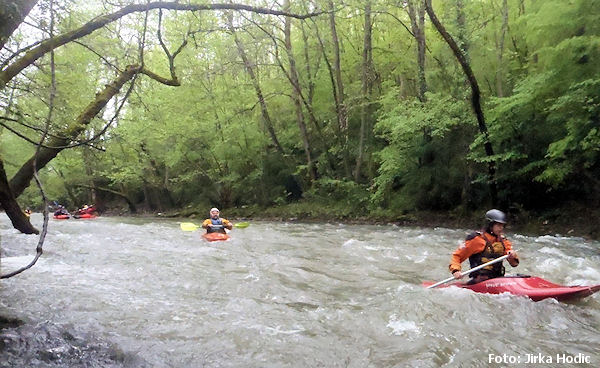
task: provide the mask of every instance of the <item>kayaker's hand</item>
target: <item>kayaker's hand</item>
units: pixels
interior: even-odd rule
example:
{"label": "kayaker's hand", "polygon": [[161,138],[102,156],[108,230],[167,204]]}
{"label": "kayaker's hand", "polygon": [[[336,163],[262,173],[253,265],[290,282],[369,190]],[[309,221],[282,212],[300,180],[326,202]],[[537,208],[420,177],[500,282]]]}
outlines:
{"label": "kayaker's hand", "polygon": [[453,275],[455,279],[461,279],[463,276],[461,272],[459,271],[455,271],[451,274]]}
{"label": "kayaker's hand", "polygon": [[508,252],[508,255],[507,260],[512,267],[514,267],[518,266],[519,262],[520,262],[516,251],[511,250],[511,251]]}

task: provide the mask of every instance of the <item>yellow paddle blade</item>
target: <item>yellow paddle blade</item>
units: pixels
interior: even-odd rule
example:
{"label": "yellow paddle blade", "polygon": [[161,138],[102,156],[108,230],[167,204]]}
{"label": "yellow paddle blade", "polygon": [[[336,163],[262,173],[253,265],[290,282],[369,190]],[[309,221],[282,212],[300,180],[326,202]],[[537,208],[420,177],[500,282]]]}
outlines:
{"label": "yellow paddle blade", "polygon": [[198,225],[191,223],[180,223],[180,226],[181,230],[186,231],[194,231],[198,229],[199,227]]}
{"label": "yellow paddle blade", "polygon": [[250,225],[249,224],[248,222],[239,222],[241,223],[237,223],[233,225],[234,227],[239,228],[246,228]]}

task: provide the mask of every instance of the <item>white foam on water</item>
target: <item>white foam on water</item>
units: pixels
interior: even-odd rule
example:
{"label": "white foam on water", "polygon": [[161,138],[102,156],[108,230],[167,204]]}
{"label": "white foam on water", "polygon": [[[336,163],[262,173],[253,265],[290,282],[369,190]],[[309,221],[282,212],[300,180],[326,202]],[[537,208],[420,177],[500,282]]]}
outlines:
{"label": "white foam on water", "polygon": [[549,327],[554,330],[561,330],[565,331],[571,328],[567,321],[564,320],[564,318],[552,318],[550,322]]}
{"label": "white foam on water", "polygon": [[254,325],[250,326],[248,328],[258,330],[262,335],[262,333],[273,336],[278,335],[290,335],[300,333],[306,331],[303,328],[289,329],[288,330],[284,329],[279,325],[273,327],[256,324]]}
{"label": "white foam on water", "polygon": [[549,243],[555,245],[559,245],[560,243],[558,239],[556,239],[556,237],[548,235],[543,235],[545,236],[541,236],[534,239],[534,242],[539,243]]}
{"label": "white foam on water", "polygon": [[413,262],[414,263],[422,263],[428,258],[425,256],[415,256],[405,255],[404,257],[409,260]]}
{"label": "white foam on water", "polygon": [[542,253],[556,255],[564,258],[568,257],[565,253],[560,250],[556,248],[550,247],[544,247],[542,248],[538,251]]}
{"label": "white foam on water", "polygon": [[582,276],[586,278],[586,279],[595,280],[600,282],[600,270],[595,269],[591,267],[585,267],[587,268],[577,270],[574,274],[577,274]]}
{"label": "white foam on water", "polygon": [[350,239],[346,241],[342,244],[342,247],[349,247],[354,245],[354,244],[359,242],[358,240],[354,239]]}
{"label": "white foam on water", "polygon": [[392,314],[386,326],[387,327],[392,329],[392,334],[400,336],[405,335],[411,333],[419,333],[420,329],[414,321],[398,319],[396,315]]}
{"label": "white foam on water", "polygon": [[537,239],[544,241],[544,240],[552,242],[562,242],[575,239],[580,240],[582,240],[582,238],[566,236],[556,233],[558,234],[552,235],[545,235],[537,237]]}
{"label": "white foam on water", "polygon": [[590,267],[586,267],[574,271],[570,273],[566,280],[567,285],[594,285],[600,283],[600,271],[597,270]]}
{"label": "white foam on water", "polygon": [[[4,274],[26,266],[34,259],[35,255],[27,255],[23,256],[6,257],[1,259],[1,266]],[[46,265],[46,261],[42,258],[39,258],[36,263],[35,267],[41,268]]]}
{"label": "white foam on water", "polygon": [[549,274],[558,270],[560,267],[562,263],[560,260],[549,258],[547,258],[537,264],[537,269],[545,273]]}

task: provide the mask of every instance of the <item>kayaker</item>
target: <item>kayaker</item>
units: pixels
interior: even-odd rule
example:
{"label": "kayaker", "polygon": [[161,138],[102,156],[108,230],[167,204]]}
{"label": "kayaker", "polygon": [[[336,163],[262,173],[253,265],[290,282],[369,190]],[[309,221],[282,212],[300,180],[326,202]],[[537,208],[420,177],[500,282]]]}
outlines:
{"label": "kayaker", "polygon": [[[497,209],[493,209],[486,212],[485,217],[487,221],[486,227],[480,231],[475,231],[467,236],[463,245],[456,249],[452,255],[449,267],[449,270],[456,279],[462,278],[461,267],[462,262],[469,258],[471,268],[473,268],[490,261],[508,254],[507,262],[514,268],[519,264],[519,259],[517,253],[512,250],[512,244],[503,234],[505,225],[507,221],[505,213]],[[477,283],[492,278],[501,277],[506,273],[501,261],[469,274],[470,279],[468,283],[471,284]]]}
{"label": "kayaker", "polygon": [[219,217],[220,211],[216,208],[212,208],[209,212],[210,217],[203,222],[202,227],[207,230],[207,233],[211,233],[215,232],[226,233],[225,229],[231,230],[233,226],[231,222],[226,219]]}
{"label": "kayaker", "polygon": [[69,213],[64,206],[60,205],[58,205],[58,209],[54,212],[54,216],[66,215],[70,215]]}
{"label": "kayaker", "polygon": [[75,211],[75,215],[79,215],[87,213],[88,211],[89,206],[86,204],[84,204],[84,206],[80,208]]}

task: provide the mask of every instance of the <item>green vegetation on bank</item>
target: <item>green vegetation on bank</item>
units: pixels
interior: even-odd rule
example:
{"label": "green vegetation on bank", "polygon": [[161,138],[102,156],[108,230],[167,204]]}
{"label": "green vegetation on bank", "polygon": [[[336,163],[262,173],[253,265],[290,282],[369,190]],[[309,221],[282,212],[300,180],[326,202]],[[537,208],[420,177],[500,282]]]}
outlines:
{"label": "green vegetation on bank", "polygon": [[[467,210],[456,209],[452,211],[419,211],[413,212],[385,210],[371,210],[321,198],[313,198],[292,203],[263,207],[255,205],[222,209],[223,217],[243,221],[258,221],[313,222],[355,224],[374,224],[408,226],[459,228],[470,230],[484,226],[483,214],[490,208]],[[513,208],[509,216],[508,231],[534,236],[548,235],[577,236],[596,240],[600,239],[600,228],[598,228],[596,219],[600,217],[600,209],[593,209],[582,207],[576,203],[572,203],[567,206],[546,211],[529,211]],[[157,216],[180,218],[203,219],[208,216],[208,206],[188,206],[181,209],[173,209]],[[109,213],[127,215],[126,208],[120,210],[112,209]],[[148,214],[156,217],[156,212]]]}

